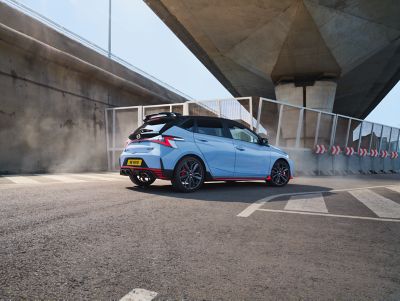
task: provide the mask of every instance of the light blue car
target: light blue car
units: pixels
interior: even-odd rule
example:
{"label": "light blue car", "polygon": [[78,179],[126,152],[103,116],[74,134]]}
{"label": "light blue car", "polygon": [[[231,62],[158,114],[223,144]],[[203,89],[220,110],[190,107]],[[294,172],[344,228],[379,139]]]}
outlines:
{"label": "light blue car", "polygon": [[177,113],[168,112],[146,116],[143,125],[130,135],[125,148],[120,157],[120,174],[130,177],[133,183],[143,187],[151,185],[157,179],[170,180],[174,188],[183,192],[192,192],[200,188],[205,181],[247,181],[262,180],[277,186],[285,186],[294,175],[294,163],[285,152],[268,144],[268,140],[260,137],[255,133],[240,123],[235,121],[216,117],[194,116],[183,116]]}

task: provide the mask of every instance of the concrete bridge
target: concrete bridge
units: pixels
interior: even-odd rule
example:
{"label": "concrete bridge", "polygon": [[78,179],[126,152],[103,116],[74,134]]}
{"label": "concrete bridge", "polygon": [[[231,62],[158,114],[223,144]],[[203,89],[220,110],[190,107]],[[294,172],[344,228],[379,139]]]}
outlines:
{"label": "concrete bridge", "polygon": [[365,118],[400,79],[400,2],[388,0],[335,0],[327,1],[305,0],[261,0],[235,1],[225,0],[215,1],[193,0],[144,0],[150,7],[171,29],[235,97],[251,95],[286,101],[296,105],[317,109],[358,118]]}

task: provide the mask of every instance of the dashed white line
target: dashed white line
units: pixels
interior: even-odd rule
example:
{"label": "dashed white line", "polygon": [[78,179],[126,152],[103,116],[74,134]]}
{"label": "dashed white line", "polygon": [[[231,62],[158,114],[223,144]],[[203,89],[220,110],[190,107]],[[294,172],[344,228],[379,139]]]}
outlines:
{"label": "dashed white line", "polygon": [[389,189],[400,194],[400,186],[392,186],[390,187],[386,187]]}
{"label": "dashed white line", "polygon": [[271,209],[265,209],[261,208],[263,209],[257,209],[260,211],[273,212],[282,213],[295,214],[306,215],[321,216],[328,217],[349,218],[353,219],[370,220],[380,221],[395,222],[400,222],[400,219],[383,218],[369,217],[358,216],[344,215],[331,214],[321,213],[312,212],[294,211],[283,210]]}
{"label": "dashed white line", "polygon": [[[259,200],[252,204],[251,204],[236,216],[241,217],[248,217],[256,211],[261,209],[263,205],[272,200],[281,197],[300,195],[314,194],[327,193],[334,193],[339,192],[354,191],[366,189],[381,188],[387,188],[391,189],[393,187],[399,187],[394,185],[385,186],[381,185],[382,186],[374,186],[354,188],[340,189],[320,191],[314,191],[316,192],[311,191],[307,192],[291,193],[286,193],[274,195],[269,196]],[[269,211],[264,209],[263,209],[262,211]],[[285,212],[284,210],[281,211]]]}
{"label": "dashed white line", "polygon": [[138,288],[136,288],[131,291],[119,300],[122,301],[150,301],[154,299],[157,295],[157,293],[152,291],[147,290]]}
{"label": "dashed white line", "polygon": [[321,193],[316,193],[314,194],[300,195],[292,196],[287,203],[284,209],[287,210],[298,211],[319,212],[328,213],[328,209],[327,208],[323,197]]}
{"label": "dashed white line", "polygon": [[364,190],[350,191],[348,192],[362,203],[366,206],[378,216],[385,218],[400,218],[400,204],[397,203],[376,193],[371,190],[367,189],[362,189]]}
{"label": "dashed white line", "polygon": [[11,181],[16,184],[36,184],[41,183],[30,178],[23,176],[13,176],[11,177],[3,177]]}
{"label": "dashed white line", "polygon": [[86,174],[77,174],[75,175],[86,179],[93,180],[111,181],[115,181],[123,179],[122,178],[122,177],[119,179],[115,177],[110,177],[98,175]]}
{"label": "dashed white line", "polygon": [[50,179],[61,182],[66,183],[78,183],[87,182],[84,180],[82,180],[74,178],[69,176],[61,175],[40,175],[41,177]]}

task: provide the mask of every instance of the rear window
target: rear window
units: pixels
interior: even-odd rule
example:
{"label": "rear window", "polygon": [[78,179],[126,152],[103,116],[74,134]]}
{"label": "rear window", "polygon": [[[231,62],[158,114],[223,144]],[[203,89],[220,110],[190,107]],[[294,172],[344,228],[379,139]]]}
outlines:
{"label": "rear window", "polygon": [[171,127],[176,123],[175,119],[171,120],[171,119],[167,120],[163,119],[158,119],[156,120],[150,121],[145,123],[132,133],[129,137],[129,139],[133,140],[138,139],[149,138],[157,136],[161,134],[165,131]]}

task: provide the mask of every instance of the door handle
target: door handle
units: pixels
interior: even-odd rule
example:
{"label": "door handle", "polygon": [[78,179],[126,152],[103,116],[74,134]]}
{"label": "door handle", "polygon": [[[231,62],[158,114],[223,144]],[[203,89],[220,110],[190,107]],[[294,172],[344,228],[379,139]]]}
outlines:
{"label": "door handle", "polygon": [[208,140],[199,138],[198,137],[197,141],[204,142],[208,142]]}
{"label": "door handle", "polygon": [[245,151],[245,148],[244,148],[237,146],[236,145],[236,149],[240,151]]}

